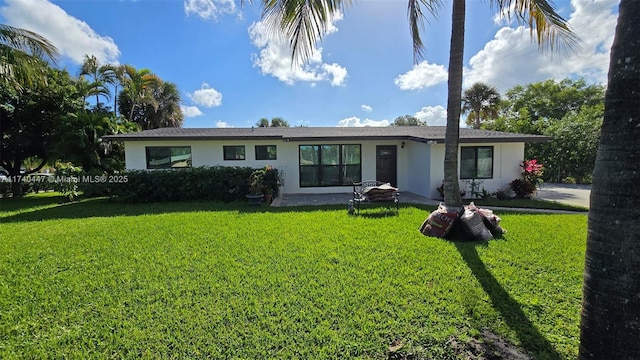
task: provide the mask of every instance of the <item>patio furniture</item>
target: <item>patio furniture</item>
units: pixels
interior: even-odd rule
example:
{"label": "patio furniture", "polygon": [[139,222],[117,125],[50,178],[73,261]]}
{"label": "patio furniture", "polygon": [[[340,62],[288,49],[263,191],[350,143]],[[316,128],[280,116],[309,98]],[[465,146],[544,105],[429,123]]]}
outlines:
{"label": "patio furniture", "polygon": [[359,214],[360,208],[362,204],[379,203],[386,203],[389,210],[394,205],[397,213],[399,209],[399,194],[398,189],[387,183],[375,180],[369,180],[367,181],[353,183],[353,191],[352,198],[348,204],[348,214]]}

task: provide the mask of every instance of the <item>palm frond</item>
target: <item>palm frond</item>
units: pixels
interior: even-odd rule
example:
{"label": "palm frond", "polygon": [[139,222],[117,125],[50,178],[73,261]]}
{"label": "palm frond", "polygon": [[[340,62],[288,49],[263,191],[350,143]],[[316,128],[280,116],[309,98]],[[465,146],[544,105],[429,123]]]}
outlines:
{"label": "palm frond", "polygon": [[337,13],[342,11],[350,4],[351,0],[264,0],[262,17],[270,33],[276,36],[282,33],[288,39],[292,53],[292,63],[303,63],[314,55],[316,43],[320,41],[331,25]]}
{"label": "palm frond", "polygon": [[18,28],[3,24],[0,24],[0,43],[8,46],[13,49],[21,51],[36,57],[41,60],[56,63],[60,55],[57,48],[48,40],[42,36],[34,32],[27,30]]}
{"label": "palm frond", "polygon": [[429,22],[422,8],[424,7],[432,16],[437,17],[438,8],[442,5],[440,0],[408,0],[408,6],[407,13],[409,21],[410,32],[412,37],[413,49],[414,63],[417,63],[424,58],[425,47],[421,37],[420,31],[424,28],[425,21]]}
{"label": "palm frond", "polygon": [[512,12],[516,20],[520,24],[525,24],[529,26],[531,37],[535,39],[539,47],[542,52],[549,50],[552,52],[560,48],[566,52],[573,52],[579,48],[579,40],[577,36],[570,27],[565,19],[556,12],[552,2],[548,0],[494,0],[500,12],[510,20]]}

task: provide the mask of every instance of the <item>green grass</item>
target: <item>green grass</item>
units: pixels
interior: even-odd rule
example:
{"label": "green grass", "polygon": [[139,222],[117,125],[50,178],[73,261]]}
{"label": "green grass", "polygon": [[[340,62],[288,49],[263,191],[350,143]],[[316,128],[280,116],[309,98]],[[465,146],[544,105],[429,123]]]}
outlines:
{"label": "green grass", "polygon": [[533,199],[517,199],[512,199],[503,200],[493,199],[482,199],[466,200],[469,201],[473,201],[476,205],[490,207],[520,208],[539,209],[555,210],[587,212],[589,208],[549,201]]}
{"label": "green grass", "polygon": [[484,243],[454,243],[421,235],[417,230],[429,210],[411,206],[401,207],[399,216],[379,216],[382,209],[365,209],[359,217],[348,216],[342,207],[257,208],[242,204],[188,203],[125,205],[101,199],[63,205],[52,195],[0,200],[0,358],[106,358],[325,359],[348,358],[387,359],[387,348],[396,340],[405,344],[402,354],[420,359],[447,359],[462,356],[451,346],[451,338],[462,342],[478,337],[485,328],[508,340],[538,359],[576,358],[578,345],[580,301],[587,218],[584,214],[568,215],[499,214],[508,232],[504,239]]}

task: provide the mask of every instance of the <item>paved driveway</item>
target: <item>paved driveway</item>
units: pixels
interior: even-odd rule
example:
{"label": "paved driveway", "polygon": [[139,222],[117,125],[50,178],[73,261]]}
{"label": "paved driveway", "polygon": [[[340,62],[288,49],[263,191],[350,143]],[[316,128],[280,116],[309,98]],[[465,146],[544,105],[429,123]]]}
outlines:
{"label": "paved driveway", "polygon": [[552,201],[576,206],[589,207],[590,185],[578,185],[564,184],[546,183],[537,191],[536,199]]}

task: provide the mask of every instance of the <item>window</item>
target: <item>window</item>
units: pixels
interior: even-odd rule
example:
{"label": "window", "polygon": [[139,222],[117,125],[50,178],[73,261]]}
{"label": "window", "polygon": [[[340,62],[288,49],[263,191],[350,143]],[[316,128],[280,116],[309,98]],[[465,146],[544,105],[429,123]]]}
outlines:
{"label": "window", "polygon": [[352,183],[361,181],[361,145],[301,145],[299,149],[300,183],[300,187],[338,186],[351,185]]}
{"label": "window", "polygon": [[223,146],[224,161],[225,160],[245,160],[245,146]]}
{"label": "window", "polygon": [[146,157],[147,169],[157,169],[182,168],[191,167],[191,163],[192,159],[190,146],[177,146],[173,147],[169,146],[154,146],[152,147],[146,147]]}
{"label": "window", "polygon": [[277,158],[277,146],[275,145],[256,145],[255,148],[255,159],[258,160],[276,160]]}
{"label": "window", "polygon": [[461,179],[488,179],[493,178],[493,147],[461,147],[460,176]]}

